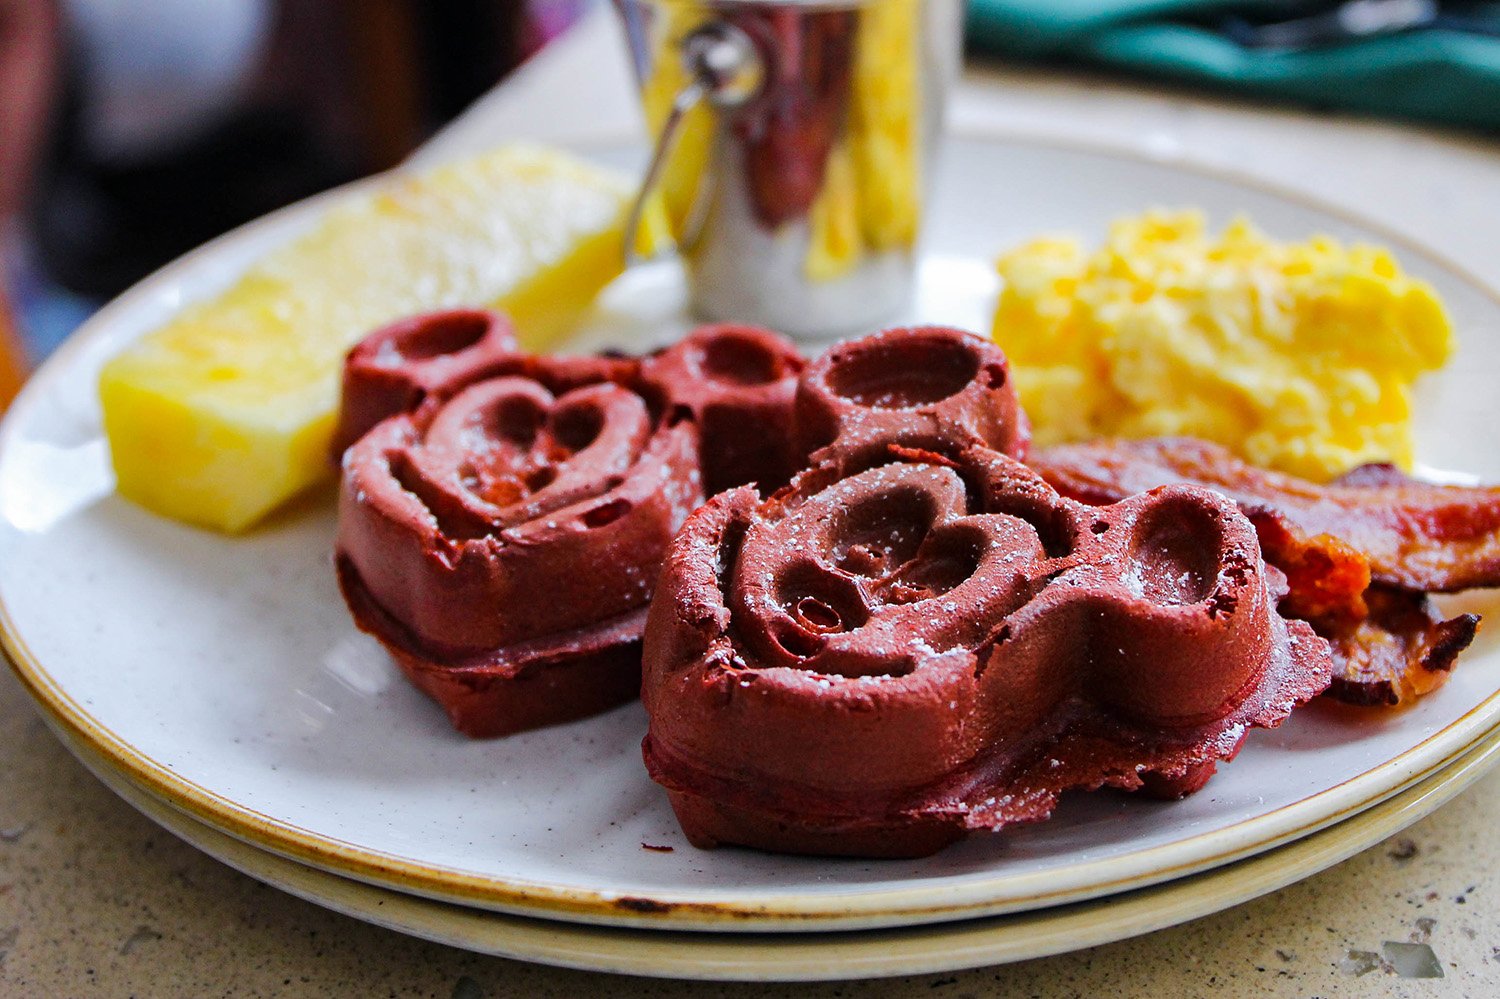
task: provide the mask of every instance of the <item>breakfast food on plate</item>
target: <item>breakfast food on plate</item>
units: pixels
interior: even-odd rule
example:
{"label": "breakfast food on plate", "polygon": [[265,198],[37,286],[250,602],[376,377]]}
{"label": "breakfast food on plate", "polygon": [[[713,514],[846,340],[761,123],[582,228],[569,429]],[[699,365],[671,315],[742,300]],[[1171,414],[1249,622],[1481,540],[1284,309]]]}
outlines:
{"label": "breakfast food on plate", "polygon": [[708,327],[653,358],[554,358],[518,352],[500,315],[459,310],[403,321],[373,334],[351,352],[345,378],[343,436],[358,439],[344,452],[336,556],[341,588],[359,626],[379,638],[414,683],[443,706],[456,728],[472,736],[494,736],[591,714],[636,697],[646,608],[666,546],[687,514],[702,501],[704,469],[712,467],[727,487],[749,481],[702,449],[731,437],[731,426],[760,438],[729,452],[755,458],[755,473],[783,477],[791,472],[790,440],[785,430],[801,359],[787,342],[765,331],[741,327]]}
{"label": "breakfast food on plate", "polygon": [[1315,629],[1329,641],[1335,660],[1335,673],[1328,695],[1347,703],[1370,706],[1394,706],[1431,693],[1446,681],[1461,654],[1472,642],[1480,622],[1478,615],[1468,613],[1445,619],[1437,611],[1427,594],[1376,584],[1362,594],[1367,612],[1362,618],[1312,619]]}
{"label": "breakfast food on plate", "polygon": [[1004,352],[972,335],[951,327],[895,328],[833,346],[811,362],[797,387],[796,432],[801,454],[807,456],[839,439],[846,452],[873,448],[882,458],[889,445],[933,449],[955,440],[974,440],[1013,457],[1024,458],[1030,443],[1029,425],[1018,403]]}
{"label": "breakfast food on plate", "polygon": [[1283,545],[1305,546],[1331,534],[1368,558],[1371,577],[1377,582],[1412,590],[1443,592],[1500,585],[1500,487],[1461,487],[1418,482],[1392,469],[1363,468],[1335,482],[1321,485],[1248,465],[1217,445],[1185,438],[1103,441],[1046,449],[1033,456],[1030,463],[1066,494],[1093,502],[1113,502],[1115,498],[1167,483],[1185,481],[1196,482],[1232,497],[1257,522],[1274,522],[1287,538]]}
{"label": "breakfast food on plate", "polygon": [[491,375],[521,373],[527,358],[521,353],[511,321],[500,313],[474,309],[455,309],[444,312],[427,313],[400,320],[366,336],[349,351],[343,363],[340,401],[331,448],[332,459],[338,463],[346,449],[385,418],[415,411],[424,403]]}
{"label": "breakfast food on plate", "polygon": [[479,303],[498,304],[510,313],[521,342],[533,350],[555,341],[622,266],[620,247],[628,184],[611,172],[541,148],[512,147],[422,172],[400,173],[327,213],[312,230],[266,256],[220,296],[191,306],[106,364],[99,383],[105,424],[120,493],[159,513],[221,530],[243,530],[296,493],[326,476],[343,356],[352,343],[376,326],[424,309]]}
{"label": "breakfast food on plate", "polygon": [[699,452],[705,496],[752,481],[765,491],[785,484],[802,465],[805,456],[793,434],[792,411],[803,358],[790,343],[764,330],[730,324],[701,326],[673,347],[643,360],[642,385],[662,404],[690,417],[699,429]]}
{"label": "breakfast food on plate", "polygon": [[1419,375],[1442,366],[1454,348],[1450,322],[1432,286],[1405,274],[1388,251],[1319,237],[1304,243],[1278,243],[1240,219],[1214,237],[1200,214],[1148,214],[1116,221],[1104,246],[1091,253],[1071,239],[1038,239],[1007,254],[998,263],[1004,282],[993,331],[1014,362],[1020,395],[1042,446],[1099,437],[1191,436],[1219,442],[1255,464],[1323,482],[1361,464],[1384,461],[1408,468],[1412,457],[1410,386]]}
{"label": "breakfast food on plate", "polygon": [[1195,790],[1237,750],[1249,727],[1271,727],[1329,684],[1329,647],[1305,624],[1276,614],[1279,577],[1264,568],[1253,526],[1228,499],[1196,486],[1172,486],[1101,508],[1066,500],[1010,454],[1025,449],[1025,431],[1001,355],[951,331],[895,331],[841,345],[811,364],[798,391],[799,438],[823,446],[788,487],[765,499],[745,488],[719,494],[692,516],[671,545],[646,627],[642,695],[651,724],[643,749],[652,777],[666,787],[686,835],[698,846],[732,843],[792,852],[884,856],[925,855],[972,831],[1045,818],[1065,789],[1112,786],[1178,796]]}
{"label": "breakfast food on plate", "polygon": [[1281,604],[1283,613],[1310,621],[1332,643],[1340,666],[1331,693],[1357,703],[1397,703],[1405,696],[1422,694],[1439,685],[1474,635],[1478,618],[1467,613],[1446,621],[1437,616],[1426,594],[1500,585],[1500,488],[1444,486],[1418,482],[1387,466],[1365,466],[1330,484],[1320,485],[1248,465],[1216,445],[1188,438],[1102,441],[1051,448],[1032,456],[1028,462],[1065,496],[1104,505],[1164,484],[1188,482],[1211,488],[1233,499],[1256,526],[1267,561],[1287,574],[1291,591]]}
{"label": "breakfast food on plate", "polygon": [[821,854],[923,856],[968,833],[1047,817],[1064,791],[1113,787],[1175,797],[1198,790],[1254,727],[1272,727],[1331,685],[1344,701],[1385,705],[1436,687],[1474,634],[1475,617],[1438,618],[1427,593],[1500,582],[1500,490],[1431,487],[1370,467],[1326,487],[1250,467],[1218,446],[1190,439],[1098,442],[1034,453],[1007,359],[994,344],[947,327],[898,328],[837,345],[809,363],[776,334],[746,326],[712,325],[649,357],[542,357],[520,351],[508,321],[494,312],[455,310],[399,321],[367,337],[347,356],[337,447],[345,445],[336,562],[350,611],[465,734],[490,737],[593,713],[641,693],[650,722],[642,753],[692,842]]}

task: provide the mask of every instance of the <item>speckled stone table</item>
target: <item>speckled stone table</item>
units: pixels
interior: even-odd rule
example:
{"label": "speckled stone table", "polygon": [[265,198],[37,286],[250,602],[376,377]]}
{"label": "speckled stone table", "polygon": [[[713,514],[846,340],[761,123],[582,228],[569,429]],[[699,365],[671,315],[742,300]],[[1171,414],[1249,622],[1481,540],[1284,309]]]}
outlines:
{"label": "speckled stone table", "polygon": [[[1500,771],[1402,834],[1323,874],[1226,912],[1149,936],[1059,957],[981,970],[859,983],[771,986],[663,982],[556,969],[485,957],[417,940],[330,912],[242,876],[173,837],[130,808],[85,771],[49,732],[9,672],[0,675],[0,959],[0,996],[427,996],[478,999],[482,997],[751,995],[812,997],[863,996],[1199,996],[1316,995],[1490,996],[1500,992],[1500,860],[1492,830],[1500,826]],[[1401,979],[1382,962],[1384,944],[1426,941],[1441,963],[1443,979]]]}
{"label": "speckled stone table", "polygon": [[[320,909],[234,872],[151,824],[91,777],[49,733],[13,677],[0,671],[0,996],[420,996],[459,997],[615,995],[624,996],[1139,996],[1500,996],[1500,771],[1489,776],[1413,828],[1320,875],[1228,911],[1140,938],[1068,955],[989,969],[870,982],[801,986],[706,985],[587,974],[488,958],[416,940]],[[975,69],[955,99],[955,122],[1112,145],[1232,169],[1312,194],[1425,241],[1492,284],[1500,284],[1500,256],[1492,252],[1500,225],[1500,144],[1482,139],[1205,99],[1173,92],[1042,73]],[[597,15],[472,111],[426,150],[434,158],[517,135],[564,141],[635,134],[640,125],[612,24]],[[1443,977],[1403,978],[1399,970],[1401,944],[1427,943]]]}

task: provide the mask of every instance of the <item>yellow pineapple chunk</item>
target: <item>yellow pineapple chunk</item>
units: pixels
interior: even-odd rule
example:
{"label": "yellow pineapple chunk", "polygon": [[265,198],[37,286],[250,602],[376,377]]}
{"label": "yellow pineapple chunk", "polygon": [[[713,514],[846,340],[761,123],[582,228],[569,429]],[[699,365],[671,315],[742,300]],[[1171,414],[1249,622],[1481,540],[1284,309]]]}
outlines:
{"label": "yellow pineapple chunk", "polygon": [[190,306],[164,327],[143,338],[105,365],[99,385],[119,493],[163,515],[227,531],[241,531],[330,472],[327,451],[336,413],[342,356],[368,331],[407,314],[460,305],[492,305],[512,315],[523,345],[537,350],[554,344],[578,320],[599,291],[622,270],[623,215],[630,185],[612,173],[547,149],[510,147],[420,173],[400,174],[373,192],[333,209],[309,232],[261,260],[220,297]]}

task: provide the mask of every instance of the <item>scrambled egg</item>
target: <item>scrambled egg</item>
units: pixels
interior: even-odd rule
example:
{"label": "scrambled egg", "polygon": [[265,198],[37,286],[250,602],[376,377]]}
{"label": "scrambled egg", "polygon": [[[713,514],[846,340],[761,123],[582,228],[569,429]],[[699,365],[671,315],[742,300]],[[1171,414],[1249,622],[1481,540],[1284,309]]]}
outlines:
{"label": "scrambled egg", "polygon": [[1410,387],[1419,374],[1441,367],[1454,349],[1452,326],[1432,286],[1404,274],[1389,250],[1317,237],[1298,245],[1273,242],[1242,218],[1214,238],[1200,213],[1148,214],[1116,221],[1103,248],[1089,254],[1073,239],[1041,238],[1004,255],[997,264],[1005,282],[992,334],[1012,360],[1018,389],[1041,446],[1099,436],[1189,435],[1222,443],[1255,464],[1325,481],[1359,464],[1386,460],[1408,468],[1412,458]]}

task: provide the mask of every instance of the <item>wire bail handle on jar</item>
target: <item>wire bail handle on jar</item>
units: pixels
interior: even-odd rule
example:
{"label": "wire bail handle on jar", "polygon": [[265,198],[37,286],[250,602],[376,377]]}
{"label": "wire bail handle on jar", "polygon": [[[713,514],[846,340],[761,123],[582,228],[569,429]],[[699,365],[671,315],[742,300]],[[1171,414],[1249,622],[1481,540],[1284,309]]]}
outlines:
{"label": "wire bail handle on jar", "polygon": [[[702,102],[718,110],[731,110],[744,106],[760,94],[765,78],[764,59],[752,38],[742,29],[725,21],[713,21],[699,27],[685,37],[681,45],[682,56],[690,81],[674,98],[667,117],[656,140],[651,159],[628,216],[624,242],[624,256],[628,266],[644,260],[636,247],[647,203],[658,185],[686,116]],[[693,223],[687,227],[680,246],[692,245],[702,224],[695,206]]]}

